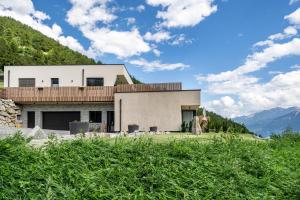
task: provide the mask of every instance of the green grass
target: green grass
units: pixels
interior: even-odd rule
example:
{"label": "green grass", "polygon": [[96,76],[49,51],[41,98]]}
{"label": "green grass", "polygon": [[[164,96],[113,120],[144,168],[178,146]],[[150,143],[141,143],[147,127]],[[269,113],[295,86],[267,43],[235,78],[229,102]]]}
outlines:
{"label": "green grass", "polygon": [[[189,135],[175,134],[126,139],[80,139],[58,143],[54,141],[42,148],[33,148],[19,135],[6,139],[0,140],[0,199],[300,199],[300,136],[292,134],[262,142],[247,136],[210,134],[197,137]],[[202,142],[207,140],[211,142]]]}
{"label": "green grass", "polygon": [[0,81],[0,88],[3,88],[4,86],[4,82],[2,81]]}

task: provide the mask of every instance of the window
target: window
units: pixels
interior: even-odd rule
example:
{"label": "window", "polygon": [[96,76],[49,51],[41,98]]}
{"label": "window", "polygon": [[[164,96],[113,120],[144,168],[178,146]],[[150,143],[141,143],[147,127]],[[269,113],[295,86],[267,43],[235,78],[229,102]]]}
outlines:
{"label": "window", "polygon": [[100,111],[90,111],[89,114],[89,122],[92,123],[101,123],[102,121],[102,112]]}
{"label": "window", "polygon": [[104,81],[103,78],[87,78],[87,86],[103,86],[104,85]]}
{"label": "window", "polygon": [[51,87],[58,87],[59,85],[59,79],[57,78],[51,78]]}
{"label": "window", "polygon": [[194,116],[196,116],[196,111],[190,110],[183,110],[182,113],[182,121],[188,123],[193,120]]}
{"label": "window", "polygon": [[35,78],[19,78],[19,87],[35,87]]}

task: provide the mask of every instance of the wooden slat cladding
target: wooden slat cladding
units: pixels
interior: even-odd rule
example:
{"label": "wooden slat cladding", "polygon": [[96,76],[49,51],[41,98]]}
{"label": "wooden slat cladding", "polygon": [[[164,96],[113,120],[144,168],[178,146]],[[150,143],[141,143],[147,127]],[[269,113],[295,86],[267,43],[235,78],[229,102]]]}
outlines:
{"label": "wooden slat cladding", "polygon": [[124,85],[120,85],[116,86],[116,92],[143,92],[162,91],[167,91],[182,90],[182,84],[180,83],[157,83],[153,84],[138,84]]}
{"label": "wooden slat cladding", "polygon": [[162,83],[160,84],[135,84],[129,85],[107,86],[102,86],[80,87],[42,87],[44,88],[30,87],[6,88],[1,91],[2,97],[7,99],[11,99],[18,103],[23,103],[46,102],[112,102],[114,99],[114,93],[119,92],[140,92],[163,91],[168,91],[181,90],[182,88],[181,83]]}

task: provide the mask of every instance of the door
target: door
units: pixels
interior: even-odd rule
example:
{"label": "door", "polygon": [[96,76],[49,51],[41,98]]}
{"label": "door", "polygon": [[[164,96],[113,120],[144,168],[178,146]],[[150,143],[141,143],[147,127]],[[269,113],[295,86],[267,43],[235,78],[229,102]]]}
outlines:
{"label": "door", "polygon": [[42,114],[43,120],[43,129],[58,130],[69,130],[69,122],[78,121],[80,121],[80,112],[76,112],[78,111],[74,112],[43,112],[43,116]]}
{"label": "door", "polygon": [[107,132],[114,132],[114,111],[107,111]]}
{"label": "door", "polygon": [[34,128],[35,126],[35,112],[31,111],[28,111],[27,114],[27,128]]}

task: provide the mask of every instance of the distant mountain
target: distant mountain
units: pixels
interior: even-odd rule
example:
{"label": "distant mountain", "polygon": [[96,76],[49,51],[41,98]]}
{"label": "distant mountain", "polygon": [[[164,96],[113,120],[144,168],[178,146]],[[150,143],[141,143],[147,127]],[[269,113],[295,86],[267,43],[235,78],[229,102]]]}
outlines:
{"label": "distant mountain", "polygon": [[233,120],[239,123],[245,124],[248,129],[253,132],[261,135],[265,137],[270,135],[273,133],[279,133],[283,132],[287,127],[291,128],[295,131],[300,131],[300,108],[298,107],[292,107],[288,108],[275,108],[268,110],[262,111],[249,116],[238,117],[234,119]]}

